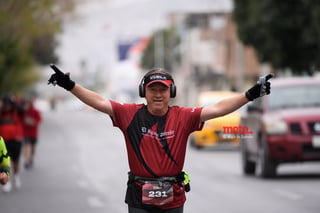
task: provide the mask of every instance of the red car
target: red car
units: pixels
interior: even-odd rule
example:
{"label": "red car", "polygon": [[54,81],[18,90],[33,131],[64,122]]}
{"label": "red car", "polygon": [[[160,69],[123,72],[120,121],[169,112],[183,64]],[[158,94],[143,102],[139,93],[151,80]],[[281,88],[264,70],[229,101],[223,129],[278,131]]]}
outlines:
{"label": "red car", "polygon": [[246,112],[242,115],[240,123],[242,127],[249,129],[252,134],[248,135],[241,135],[240,143],[242,158],[242,167],[244,174],[249,175],[257,174],[262,177],[274,177],[277,173],[277,166],[282,163],[287,163],[311,161],[320,161],[320,78],[312,77],[294,77],[290,78],[280,78],[271,80],[271,95],[255,100],[252,104],[248,105]]}

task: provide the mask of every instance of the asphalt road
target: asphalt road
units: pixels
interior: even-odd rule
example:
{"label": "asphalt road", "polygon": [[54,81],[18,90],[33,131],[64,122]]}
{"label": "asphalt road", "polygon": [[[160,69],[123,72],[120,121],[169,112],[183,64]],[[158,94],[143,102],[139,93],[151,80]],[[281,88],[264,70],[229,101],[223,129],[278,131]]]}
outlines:
{"label": "asphalt road", "polygon": [[[35,167],[31,170],[21,169],[22,188],[8,193],[0,193],[0,213],[100,213],[104,212],[123,213],[128,212],[124,200],[128,168],[125,147],[121,132],[117,128],[113,128],[109,117],[101,113],[90,111],[69,111],[66,112],[43,113],[44,121],[41,126],[38,150],[35,162]],[[238,150],[216,150],[212,149],[196,150],[189,146],[185,165],[185,169],[191,176],[191,192],[187,194],[187,202],[185,206],[185,213],[192,213],[196,212],[207,213],[217,212],[222,213],[232,213],[236,212],[255,213],[285,212],[296,213],[318,213],[320,209],[320,163],[312,163],[280,166],[278,178],[264,180],[254,177],[243,176],[240,169],[240,156]]]}

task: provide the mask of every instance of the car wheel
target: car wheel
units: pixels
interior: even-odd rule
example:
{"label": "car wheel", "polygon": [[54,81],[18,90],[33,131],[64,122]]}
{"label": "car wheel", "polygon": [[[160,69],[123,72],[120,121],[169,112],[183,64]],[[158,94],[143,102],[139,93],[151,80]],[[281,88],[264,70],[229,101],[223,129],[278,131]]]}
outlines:
{"label": "car wheel", "polygon": [[268,157],[268,151],[265,143],[262,143],[259,148],[258,158],[257,163],[258,168],[257,169],[258,176],[262,177],[263,178],[270,178],[276,176],[276,173],[277,163]]}
{"label": "car wheel", "polygon": [[249,154],[244,143],[241,143],[240,145],[241,151],[242,169],[244,174],[247,175],[251,175],[255,174],[256,166],[255,162],[249,160]]}

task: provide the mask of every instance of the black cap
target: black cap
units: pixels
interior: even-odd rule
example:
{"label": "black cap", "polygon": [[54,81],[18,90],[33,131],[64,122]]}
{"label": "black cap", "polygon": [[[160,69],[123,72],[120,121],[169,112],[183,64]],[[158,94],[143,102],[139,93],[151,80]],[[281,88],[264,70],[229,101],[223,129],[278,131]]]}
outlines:
{"label": "black cap", "polygon": [[155,72],[148,75],[146,76],[144,80],[144,85],[147,87],[154,83],[158,82],[163,84],[164,85],[168,87],[170,87],[173,82],[173,80],[171,76],[170,75],[163,72]]}

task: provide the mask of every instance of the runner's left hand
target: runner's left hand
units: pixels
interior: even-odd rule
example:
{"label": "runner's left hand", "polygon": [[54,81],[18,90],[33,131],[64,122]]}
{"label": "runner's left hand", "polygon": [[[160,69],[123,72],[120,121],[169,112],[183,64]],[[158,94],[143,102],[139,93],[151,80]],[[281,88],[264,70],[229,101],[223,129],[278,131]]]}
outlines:
{"label": "runner's left hand", "polygon": [[261,97],[265,95],[269,95],[271,91],[270,92],[271,86],[270,82],[268,82],[273,76],[273,74],[268,74],[268,75],[261,77],[260,77],[258,81],[253,87],[246,91],[245,95],[249,101],[252,101],[257,98]]}

